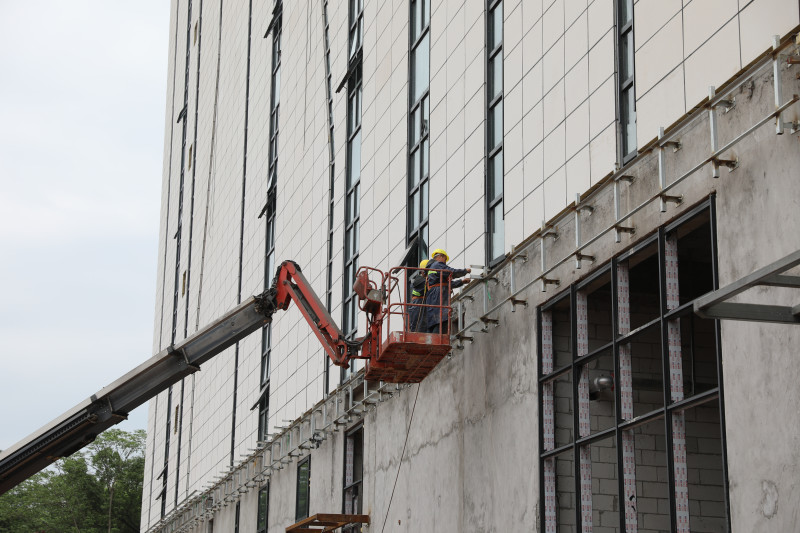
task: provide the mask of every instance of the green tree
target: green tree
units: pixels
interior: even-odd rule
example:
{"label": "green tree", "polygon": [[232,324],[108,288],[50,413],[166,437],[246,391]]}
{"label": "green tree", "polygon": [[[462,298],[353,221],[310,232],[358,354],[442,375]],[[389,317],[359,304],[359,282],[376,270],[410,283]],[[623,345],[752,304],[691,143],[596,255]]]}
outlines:
{"label": "green tree", "polygon": [[144,460],[145,431],[138,430],[131,433],[116,429],[111,429],[102,434],[83,450],[58,461],[45,471],[38,473],[0,497],[0,533],[49,533],[53,532],[110,533],[138,532],[139,528]]}

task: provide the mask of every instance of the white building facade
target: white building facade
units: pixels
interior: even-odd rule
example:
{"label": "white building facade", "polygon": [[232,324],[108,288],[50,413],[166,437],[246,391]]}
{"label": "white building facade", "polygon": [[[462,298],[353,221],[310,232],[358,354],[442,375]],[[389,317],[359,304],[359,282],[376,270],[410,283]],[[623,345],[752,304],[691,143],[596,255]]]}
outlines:
{"label": "white building facade", "polygon": [[[364,381],[360,363],[345,371],[331,365],[299,311],[293,307],[150,402],[141,530],[146,531],[280,531],[317,513],[370,515],[362,531],[791,531],[797,522],[800,429],[793,404],[800,400],[795,354],[800,337],[792,326],[704,318],[692,310],[697,299],[799,250],[798,120],[800,4],[793,0],[473,0],[316,1],[172,0],[154,354],[183,339],[270,284],[281,260],[294,259],[347,335],[365,329],[351,286],[358,266],[414,265],[437,247],[447,250],[453,267],[471,266],[481,277],[455,295],[454,351],[419,385],[397,387]],[[795,305],[786,286],[755,289],[759,303]]]}

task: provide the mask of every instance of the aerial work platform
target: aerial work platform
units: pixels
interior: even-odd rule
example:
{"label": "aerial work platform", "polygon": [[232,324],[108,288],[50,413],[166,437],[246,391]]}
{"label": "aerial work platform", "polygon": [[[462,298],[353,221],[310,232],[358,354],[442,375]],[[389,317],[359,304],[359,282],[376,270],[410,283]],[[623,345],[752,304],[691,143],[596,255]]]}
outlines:
{"label": "aerial work platform", "polygon": [[[450,350],[449,327],[438,333],[421,333],[408,331],[409,305],[400,288],[407,285],[406,276],[417,270],[400,267],[386,273],[367,267],[359,269],[356,291],[359,297],[359,307],[368,316],[365,336],[358,338],[347,338],[338,327],[303,275],[298,265],[292,261],[284,261],[278,268],[270,288],[261,294],[250,298],[212,323],[180,342],[168,347],[26,438],[0,453],[0,495],[57,460],[70,455],[90,443],[103,431],[127,418],[128,413],[182,379],[200,370],[200,365],[271,322],[274,313],[295,303],[334,364],[347,368],[355,358],[367,359],[367,379],[395,383],[419,383]],[[403,325],[401,331],[390,331],[391,317],[398,317]],[[439,313],[450,313],[449,305],[417,305],[417,307],[437,308]]]}

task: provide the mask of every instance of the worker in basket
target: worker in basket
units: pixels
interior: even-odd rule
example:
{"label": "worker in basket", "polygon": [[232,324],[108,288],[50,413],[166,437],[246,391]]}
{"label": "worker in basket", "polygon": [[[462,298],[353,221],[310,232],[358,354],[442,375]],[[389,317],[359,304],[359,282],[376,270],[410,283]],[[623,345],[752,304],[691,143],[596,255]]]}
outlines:
{"label": "worker in basket", "polygon": [[448,332],[447,325],[449,321],[450,289],[459,287],[472,280],[468,278],[462,280],[456,279],[462,277],[471,272],[471,269],[454,269],[446,264],[450,258],[444,249],[435,249],[431,255],[432,260],[427,265],[426,289],[425,304],[429,307],[425,308],[427,332],[444,334]]}
{"label": "worker in basket", "polygon": [[420,262],[419,266],[421,270],[415,271],[410,280],[411,288],[411,296],[408,314],[408,331],[413,332],[425,332],[425,314],[421,306],[425,303],[426,285],[427,280],[425,267],[429,263],[429,259],[425,259]]}

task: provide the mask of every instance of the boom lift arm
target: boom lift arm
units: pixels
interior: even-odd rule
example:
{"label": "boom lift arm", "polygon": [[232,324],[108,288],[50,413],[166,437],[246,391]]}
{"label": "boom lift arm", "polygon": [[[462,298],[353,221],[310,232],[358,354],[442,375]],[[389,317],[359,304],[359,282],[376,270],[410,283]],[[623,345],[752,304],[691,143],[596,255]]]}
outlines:
{"label": "boom lift arm", "polygon": [[[285,310],[294,301],[333,362],[339,366],[348,366],[352,358],[367,358],[368,378],[372,379],[420,381],[450,349],[448,335],[401,332],[395,335],[390,351],[407,346],[423,346],[414,353],[404,350],[400,367],[388,357],[381,361],[381,329],[384,319],[389,315],[391,305],[385,301],[390,288],[397,285],[397,279],[383,274],[380,287],[369,279],[370,268],[360,268],[354,289],[359,296],[361,309],[368,314],[368,331],[362,339],[348,340],[331,317],[295,262],[285,260],[279,267],[270,288],[259,295],[251,297],[218,319],[177,344],[168,347],[81,403],[0,454],[0,495],[57,460],[70,455],[91,442],[103,431],[127,418],[128,413],[159,393],[200,369],[200,365],[269,323],[277,310]],[[374,376],[368,376],[372,363]],[[396,368],[406,373],[396,374]],[[435,357],[424,357],[434,352]],[[418,363],[421,353],[423,364]]]}

